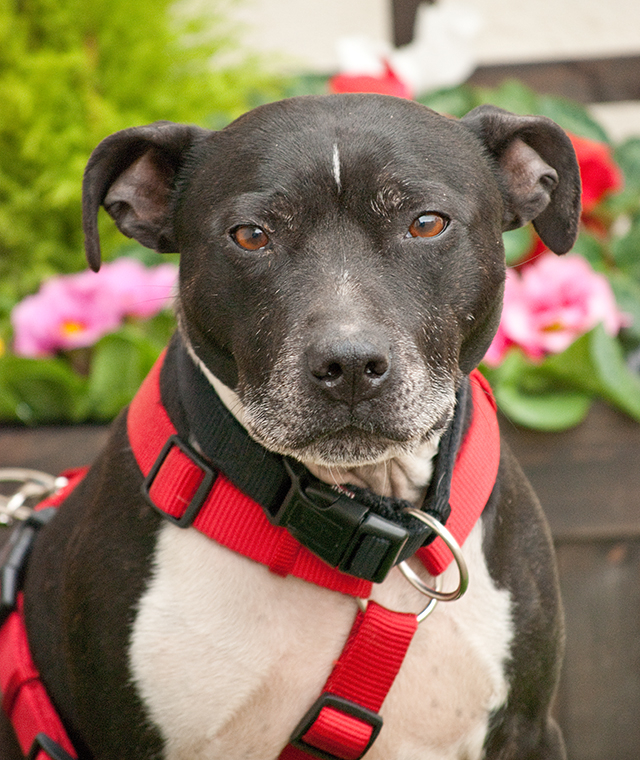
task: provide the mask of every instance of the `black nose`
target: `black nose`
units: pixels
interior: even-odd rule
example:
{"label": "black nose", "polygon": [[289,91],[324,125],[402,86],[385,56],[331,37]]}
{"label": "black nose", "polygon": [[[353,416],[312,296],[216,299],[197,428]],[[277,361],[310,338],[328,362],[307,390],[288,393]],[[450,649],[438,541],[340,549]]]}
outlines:
{"label": "black nose", "polygon": [[372,339],[367,336],[350,335],[349,337],[325,338],[315,342],[306,350],[307,367],[313,382],[319,386],[333,398],[354,405],[379,393],[390,373],[390,346],[382,339]]}

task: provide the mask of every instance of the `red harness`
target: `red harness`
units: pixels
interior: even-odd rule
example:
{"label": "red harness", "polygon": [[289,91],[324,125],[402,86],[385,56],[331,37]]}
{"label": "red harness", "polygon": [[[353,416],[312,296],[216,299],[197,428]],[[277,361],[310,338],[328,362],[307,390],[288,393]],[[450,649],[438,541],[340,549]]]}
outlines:
{"label": "red harness", "polygon": [[[148,494],[157,508],[178,524],[196,497],[201,504],[192,525],[213,540],[268,567],[280,576],[292,575],[321,586],[359,598],[369,598],[373,584],[332,568],[293,538],[286,529],[270,523],[260,505],[236,488],[221,472],[209,483],[206,471],[176,438],[177,432],[161,401],[159,379],[163,360],[161,356],[133,400],[128,413],[128,433],[134,456],[148,483]],[[332,671],[320,697],[308,711],[280,756],[281,760],[308,760],[310,755],[331,760],[357,760],[369,749],[383,722],[378,712],[395,678],[418,624],[415,614],[393,612],[371,601],[364,612],[359,611],[344,649]],[[488,384],[476,370],[471,375],[473,410],[472,420],[456,458],[450,493],[451,513],[446,526],[461,546],[480,516],[495,484],[499,461],[499,435],[495,405]],[[37,733],[45,731],[75,759],[75,754],[48,699],[29,655],[21,609],[14,611],[0,633],[0,687],[4,695],[3,705],[14,723],[23,751],[28,752]],[[416,552],[431,576],[440,575],[451,562],[451,555],[441,538]],[[38,699],[24,699],[21,694],[38,690]],[[68,490],[55,499],[59,503],[67,496]],[[51,730],[52,713],[58,725]]]}
{"label": "red harness", "polygon": [[[77,755],[62,723],[46,692],[30,653],[24,617],[22,594],[19,594],[17,606],[0,629],[0,690],[2,694],[2,708],[10,720],[23,753],[31,760],[41,760],[44,756],[55,760],[76,760]],[[36,511],[59,506],[85,475],[88,467],[64,474],[68,479],[68,485],[60,491],[37,506]]]}

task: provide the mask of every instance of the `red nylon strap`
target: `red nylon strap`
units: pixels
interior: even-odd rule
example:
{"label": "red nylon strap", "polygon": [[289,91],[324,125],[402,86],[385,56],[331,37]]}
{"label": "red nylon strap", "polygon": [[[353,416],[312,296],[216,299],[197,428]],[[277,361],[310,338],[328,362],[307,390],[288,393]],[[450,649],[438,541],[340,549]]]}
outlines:
{"label": "red nylon strap", "polygon": [[[55,742],[73,758],[77,756],[64,727],[51,702],[31,657],[24,618],[22,594],[19,594],[18,608],[11,613],[0,630],[0,690],[2,694],[2,707],[12,724],[23,753],[28,754],[38,733],[43,733]],[[37,510],[59,505],[79,482],[86,472],[85,468],[65,473],[70,482],[64,489],[39,504]],[[50,756],[41,749],[36,756],[37,760]]]}
{"label": "red nylon strap", "polygon": [[[496,411],[497,407],[489,384],[479,371],[475,370],[470,375],[473,406],[472,422],[458,453],[452,479],[449,501],[451,510],[446,526],[461,546],[480,517],[495,485],[500,459],[500,435]],[[452,556],[440,537],[429,545],[418,550],[417,555],[432,576],[439,576],[452,561]]]}
{"label": "red nylon strap", "polygon": [[[11,613],[0,630],[0,688],[3,694],[2,707],[12,724],[23,753],[28,754],[38,733],[44,733],[58,744],[73,758],[77,758],[75,751],[41,681],[30,654],[24,620],[21,596],[18,609]],[[42,749],[37,756],[38,760],[48,756]]]}
{"label": "red nylon strap", "polygon": [[[408,648],[418,625],[415,615],[390,611],[370,600],[365,613],[358,612],[348,640],[325,685],[323,692],[340,697],[377,714],[401,666]],[[308,760],[310,754],[303,749],[305,745],[342,760],[356,760],[367,750],[373,731],[371,723],[333,706],[324,705],[314,720],[302,730],[295,744],[286,745],[278,760]]]}
{"label": "red nylon strap", "polygon": [[[353,596],[367,598],[371,591],[371,583],[340,572],[329,566],[294,539],[285,528],[272,525],[259,505],[237,488],[220,473],[193,524],[196,528],[215,541],[262,564],[281,575],[291,574],[315,584]],[[499,434],[494,401],[485,379],[475,370],[470,376],[474,411],[471,424],[460,450],[452,478],[451,501],[452,513],[446,525],[461,545],[479,518],[493,488],[499,462]],[[176,431],[161,401],[159,379],[164,355],[159,359],[130,405],[128,416],[128,433],[134,455],[143,474],[148,476],[168,440]],[[155,504],[172,517],[179,518],[193,498],[204,477],[203,471],[180,448],[172,447],[158,471],[149,492]],[[440,538],[418,552],[418,556],[432,575],[440,574],[453,560]]]}

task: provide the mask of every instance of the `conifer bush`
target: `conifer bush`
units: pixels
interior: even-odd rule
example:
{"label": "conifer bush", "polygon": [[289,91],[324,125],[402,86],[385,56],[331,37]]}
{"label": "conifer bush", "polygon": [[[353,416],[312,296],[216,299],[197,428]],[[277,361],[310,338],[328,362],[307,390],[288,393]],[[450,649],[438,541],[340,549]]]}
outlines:
{"label": "conifer bush", "polygon": [[[84,256],[80,222],[81,178],[89,153],[103,137],[117,130],[162,119],[218,127],[262,101],[280,96],[278,80],[265,72],[256,60],[238,54],[239,47],[225,14],[229,0],[192,0],[176,4],[166,0],[64,0],[0,0],[0,338],[12,306],[48,276],[82,269]],[[111,225],[104,224],[103,243],[107,257],[125,241]]]}

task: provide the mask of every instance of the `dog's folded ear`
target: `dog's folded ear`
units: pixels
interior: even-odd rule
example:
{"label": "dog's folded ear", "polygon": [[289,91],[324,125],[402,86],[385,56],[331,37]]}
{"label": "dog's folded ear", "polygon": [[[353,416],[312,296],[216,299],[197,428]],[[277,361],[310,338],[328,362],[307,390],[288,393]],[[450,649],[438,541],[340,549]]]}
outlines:
{"label": "dog's folded ear", "polygon": [[99,271],[101,258],[97,219],[99,207],[103,205],[114,220],[122,233],[159,252],[176,252],[171,217],[171,194],[176,174],[192,144],[210,134],[206,129],[167,122],[158,122],[150,125],[123,130],[104,139],[93,152],[85,170],[83,182],[83,226],[87,259],[92,270]]}
{"label": "dog's folded ear", "polygon": [[574,245],[578,230],[581,190],[579,169],[571,141],[563,130],[553,120],[540,116],[520,116],[486,104],[473,110],[460,120],[478,136],[496,163],[504,201],[503,229],[508,231],[531,221],[545,245],[557,253],[565,253]]}

